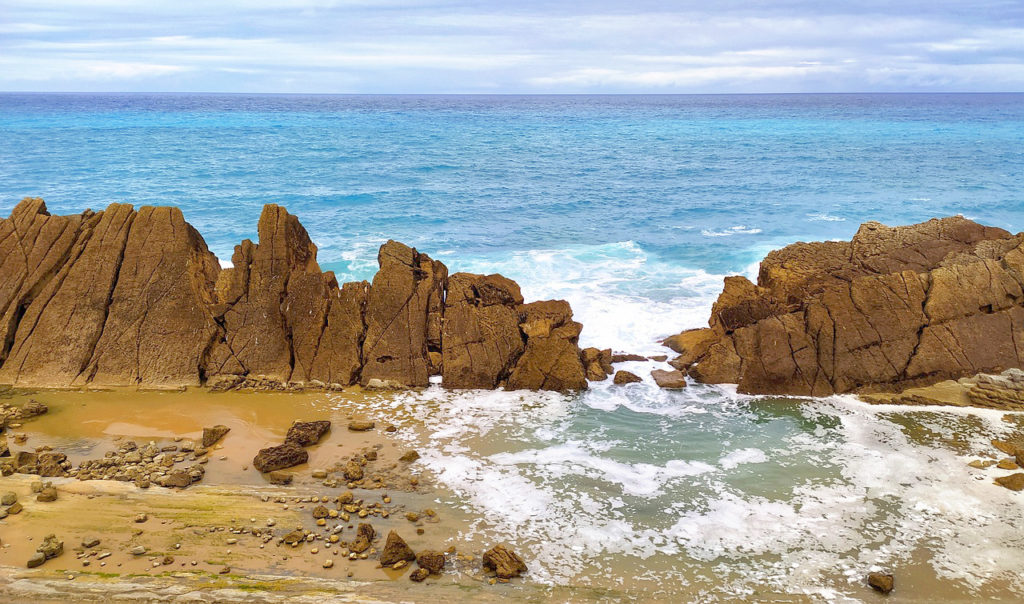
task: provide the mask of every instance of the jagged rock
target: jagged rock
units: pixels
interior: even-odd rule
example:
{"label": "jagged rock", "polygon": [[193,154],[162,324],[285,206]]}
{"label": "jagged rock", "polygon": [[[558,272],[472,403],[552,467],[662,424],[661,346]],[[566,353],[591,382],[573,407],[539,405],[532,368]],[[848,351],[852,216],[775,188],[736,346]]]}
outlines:
{"label": "jagged rock", "polygon": [[376,535],[375,531],[371,525],[367,523],[360,523],[357,528],[356,537],[354,541],[349,545],[349,549],[353,552],[358,553],[363,553],[369,548]]}
{"label": "jagged rock", "polygon": [[524,343],[519,328],[520,315],[516,308],[524,302],[517,283],[499,275],[480,275],[465,273],[457,273],[449,276],[444,307],[444,317],[442,333],[442,384],[447,388],[470,388],[493,389],[506,379],[516,360],[524,353]]}
{"label": "jagged rock", "polygon": [[66,475],[67,473],[63,466],[67,460],[67,455],[57,452],[44,452],[37,455],[37,468],[36,472],[43,477],[61,477]]}
{"label": "jagged rock", "polygon": [[293,479],[293,475],[290,473],[279,471],[272,471],[267,474],[268,479],[272,484],[279,485],[287,485],[291,483]]}
{"label": "jagged rock", "polygon": [[880,572],[870,572],[867,578],[868,585],[874,589],[884,594],[890,593],[894,587],[894,579],[893,575]]}
{"label": "jagged rock", "polygon": [[384,566],[390,566],[400,561],[411,561],[416,559],[416,555],[403,539],[396,532],[391,530],[387,537],[379,559],[380,564]]}
{"label": "jagged rock", "polygon": [[617,385],[622,385],[632,383],[637,383],[642,382],[642,379],[638,376],[628,371],[620,370],[615,373],[613,380],[613,383]]}
{"label": "jagged rock", "polygon": [[307,422],[295,421],[289,429],[286,435],[285,443],[294,443],[304,447],[316,444],[329,430],[331,426],[331,422],[327,420],[308,421]]}
{"label": "jagged rock", "polygon": [[489,570],[493,570],[499,579],[510,579],[518,576],[522,573],[528,570],[526,565],[522,558],[513,551],[503,545],[499,544],[483,554],[483,568]]}
{"label": "jagged rock", "polygon": [[677,370],[667,371],[669,370],[652,370],[651,375],[659,387],[666,389],[681,389],[686,387],[685,375],[681,371]]}
{"label": "jagged rock", "polygon": [[422,569],[426,569],[430,574],[441,574],[446,561],[445,556],[442,552],[431,550],[423,550],[417,555],[416,559],[417,563]]}
{"label": "jagged rock", "polygon": [[1024,490],[1024,473],[1019,472],[1010,475],[996,478],[995,482],[1001,486],[1014,491],[1019,491]]}
{"label": "jagged rock", "polygon": [[227,426],[221,425],[216,425],[212,427],[204,428],[203,431],[201,443],[203,448],[210,448],[224,437],[230,430]]}
{"label": "jagged rock", "polygon": [[328,384],[352,385],[357,382],[362,365],[362,342],[366,328],[364,317],[369,285],[367,281],[344,283],[340,288],[328,286],[328,297],[329,303],[326,322],[310,372],[311,377]]}
{"label": "jagged rock", "polygon": [[13,458],[14,463],[13,464],[17,471],[23,473],[35,473],[38,460],[38,456],[36,453],[27,451],[19,451]]}
{"label": "jagged rock", "polygon": [[395,382],[408,387],[426,387],[429,379],[427,352],[441,349],[441,318],[447,269],[442,263],[400,243],[390,240],[380,248],[378,255],[379,269],[373,280],[367,299],[365,318],[367,327],[362,349],[363,367],[361,381],[364,386],[372,379]]}
{"label": "jagged rock", "polygon": [[409,577],[411,581],[416,582],[421,582],[425,580],[430,574],[428,570],[424,568],[419,568],[411,573]]}
{"label": "jagged rock", "polygon": [[43,554],[46,559],[52,559],[62,554],[64,549],[64,545],[63,541],[58,539],[54,534],[50,534],[45,537],[43,541],[37,549],[38,552]]}
{"label": "jagged rock", "polygon": [[270,472],[299,465],[308,461],[308,452],[297,444],[290,442],[284,444],[261,449],[253,459],[253,465],[259,472]]}
{"label": "jagged rock", "polygon": [[672,364],[699,381],[714,383],[737,382],[741,392],[773,394],[825,395],[834,393],[894,390],[1023,365],[1014,343],[1024,333],[1023,238],[957,217],[892,229],[874,222],[863,225],[851,242],[798,243],[769,254],[762,263],[757,285],[741,277],[727,277],[723,293],[715,303],[707,330],[691,330],[669,340],[684,352]]}
{"label": "jagged rock", "polygon": [[611,362],[614,363],[630,362],[635,361],[646,361],[648,360],[645,356],[636,354],[626,353],[620,353],[618,354],[613,354]]}
{"label": "jagged rock", "polygon": [[34,552],[27,562],[27,568],[34,568],[42,565],[46,561],[46,557],[43,553],[39,552]]}
{"label": "jagged rock", "polygon": [[572,320],[572,311],[567,302],[559,300],[535,302],[520,306],[520,329],[527,339],[525,350],[517,362],[508,380],[508,389],[518,389],[566,391],[587,389],[586,375],[578,345],[578,338],[583,326]]}
{"label": "jagged rock", "polygon": [[602,381],[614,372],[612,365],[612,353],[611,349],[599,349],[591,347],[582,350],[581,356],[586,372],[586,378],[591,381]]}
{"label": "jagged rock", "polygon": [[347,481],[358,481],[363,479],[364,475],[362,467],[356,461],[348,461],[343,472]]}

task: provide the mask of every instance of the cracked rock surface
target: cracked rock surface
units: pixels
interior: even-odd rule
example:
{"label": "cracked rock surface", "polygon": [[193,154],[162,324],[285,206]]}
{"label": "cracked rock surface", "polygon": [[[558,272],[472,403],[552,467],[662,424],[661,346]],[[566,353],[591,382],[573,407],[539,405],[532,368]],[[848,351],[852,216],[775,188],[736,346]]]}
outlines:
{"label": "cracked rock surface", "polygon": [[761,264],[757,285],[742,277],[727,277],[723,291],[714,306],[708,327],[681,333],[665,342],[680,354],[671,364],[705,383],[738,383],[740,391],[750,393],[824,396],[836,393],[893,391],[981,373],[995,373],[1024,364],[1024,235],[1012,236],[1001,229],[983,226],[958,216],[901,227],[889,227],[873,222],[863,224],[850,242],[797,243],[769,254]]}

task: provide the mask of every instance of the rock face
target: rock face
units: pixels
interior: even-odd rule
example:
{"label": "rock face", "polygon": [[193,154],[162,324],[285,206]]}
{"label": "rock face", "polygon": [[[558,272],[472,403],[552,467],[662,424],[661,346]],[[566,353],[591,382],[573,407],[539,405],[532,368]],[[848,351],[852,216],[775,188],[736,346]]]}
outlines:
{"label": "rock face", "polygon": [[564,301],[525,303],[516,283],[498,275],[455,274],[450,278],[444,264],[400,243],[388,240],[377,255],[380,269],[372,282],[338,284],[332,272],[322,272],[317,262],[317,249],[297,218],[278,205],[265,205],[258,223],[258,243],[246,240],[234,248],[231,268],[222,269],[201,236],[176,208],[113,204],[101,211],[69,216],[50,216],[42,199],[25,198],[0,225],[0,384],[34,387],[131,386],[175,388],[204,385],[217,389],[238,388],[344,387],[358,383],[375,387],[425,387],[431,375],[442,374],[447,388],[515,388],[569,390],[587,387],[577,342],[581,327]]}
{"label": "rock face", "polygon": [[671,362],[697,380],[709,383],[738,383],[741,392],[821,396],[835,393],[893,391],[981,373],[997,373],[1007,368],[1024,366],[1020,345],[1024,331],[1024,237],[957,217],[892,228],[876,223],[865,223],[850,242],[797,243],[769,254],[761,264],[757,285],[742,277],[729,277],[713,309],[708,328],[684,332],[665,341],[681,354]]}

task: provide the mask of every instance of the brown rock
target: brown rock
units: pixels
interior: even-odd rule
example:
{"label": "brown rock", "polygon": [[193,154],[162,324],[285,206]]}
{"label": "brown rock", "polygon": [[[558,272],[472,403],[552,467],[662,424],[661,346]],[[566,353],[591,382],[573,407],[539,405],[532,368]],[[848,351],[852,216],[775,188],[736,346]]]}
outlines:
{"label": "brown rock", "polygon": [[52,502],[57,500],[58,494],[56,488],[49,486],[43,488],[37,496],[37,501],[42,502]]}
{"label": "brown rock", "polygon": [[592,347],[583,350],[581,356],[586,372],[587,379],[591,381],[602,381],[614,372],[611,362],[612,356],[611,349],[606,349],[602,350]]}
{"label": "brown rock", "polygon": [[638,376],[630,372],[624,370],[620,370],[615,373],[613,380],[614,384],[619,385],[642,382],[642,379]]}
{"label": "brown rock", "polygon": [[363,553],[369,548],[376,535],[372,525],[365,523],[360,523],[357,528],[357,532],[355,540],[349,545],[349,549],[353,552],[358,553]]}
{"label": "brown rock", "polygon": [[571,320],[572,312],[567,301],[542,301],[519,306],[521,318],[520,329],[527,338],[525,351],[516,363],[506,385],[511,389],[547,390],[564,391],[587,389],[587,383],[577,339],[583,326]]}
{"label": "brown rock", "polygon": [[362,480],[364,476],[364,472],[361,466],[354,461],[348,461],[343,472],[347,481],[357,481]]}
{"label": "brown rock", "polygon": [[612,354],[612,363],[617,363],[637,361],[646,361],[647,359],[645,356],[636,354],[628,353],[621,353],[617,354]]}
{"label": "brown rock", "polygon": [[287,485],[291,483],[293,479],[293,474],[281,471],[272,471],[267,473],[267,477],[271,484],[280,485]]}
{"label": "brown rock", "polygon": [[202,440],[202,448],[210,448],[224,437],[231,429],[223,425],[215,425],[215,426],[203,429]]}
{"label": "brown rock", "polygon": [[380,555],[379,562],[384,566],[390,566],[400,561],[411,561],[416,559],[416,555],[403,539],[394,531],[390,531]]}
{"label": "brown rock", "polygon": [[341,288],[328,284],[328,302],[327,319],[310,372],[310,377],[328,384],[352,385],[357,381],[362,364],[362,340],[366,329],[364,317],[370,283],[363,281],[343,284]]}
{"label": "brown rock", "polygon": [[316,444],[329,430],[331,426],[331,422],[327,420],[318,420],[308,422],[296,421],[291,425],[286,435],[285,443],[293,443],[302,446],[310,446]]}
{"label": "brown rock", "polygon": [[890,593],[894,587],[894,577],[890,574],[879,572],[872,572],[867,576],[867,581],[870,587],[884,594]]}
{"label": "brown rock", "polygon": [[448,278],[442,333],[442,384],[447,388],[470,388],[493,389],[508,377],[514,363],[524,352],[524,343],[519,328],[519,314],[516,308],[524,302],[518,286],[515,282],[498,275],[478,275],[466,273],[456,273]]}
{"label": "brown rock", "polygon": [[409,387],[424,387],[428,385],[427,352],[432,349],[437,351],[441,345],[441,317],[447,269],[441,262],[431,260],[428,256],[395,241],[389,241],[380,248],[378,256],[379,270],[374,278],[368,294],[365,315],[367,328],[362,350],[363,366],[361,383],[365,386],[373,379],[400,384]]}
{"label": "brown rock", "polygon": [[38,462],[38,456],[36,453],[27,451],[20,451],[13,457],[13,465],[18,472],[25,473],[35,473]]}
{"label": "brown rock", "polygon": [[681,371],[675,370],[670,371],[666,370],[653,370],[651,374],[658,386],[665,389],[681,389],[686,387],[685,375]]}
{"label": "brown rock", "polygon": [[67,474],[63,466],[67,460],[67,456],[63,453],[48,451],[39,454],[37,460],[37,473],[43,477],[61,477]]}
{"label": "brown rock", "polygon": [[416,557],[417,564],[423,569],[427,570],[431,574],[441,574],[446,561],[445,556],[442,552],[431,550],[423,550]]}
{"label": "brown rock", "polygon": [[287,441],[285,444],[262,449],[258,452],[253,461],[253,466],[261,472],[269,472],[299,465],[308,461],[308,454],[300,445]]}
{"label": "brown rock", "polygon": [[999,485],[1011,490],[1016,491],[1024,490],[1024,473],[1018,472],[1010,475],[996,478],[995,482]]}
{"label": "brown rock", "polygon": [[498,578],[505,579],[514,578],[527,571],[527,567],[522,558],[509,548],[499,544],[483,554],[483,568],[489,570],[493,570],[496,574]]}
{"label": "brown rock", "polygon": [[410,580],[414,582],[422,582],[428,577],[430,573],[427,569],[423,568],[418,568],[410,574]]}
{"label": "brown rock", "polygon": [[191,485],[193,481],[189,472],[184,470],[176,470],[159,479],[159,485],[166,487],[184,488]]}
{"label": "brown rock", "polygon": [[361,432],[362,431],[368,431],[374,429],[375,425],[375,422],[370,420],[353,420],[348,423],[348,430],[353,431]]}
{"label": "brown rock", "polygon": [[685,367],[674,366],[681,369],[687,367],[706,354],[708,347],[719,339],[719,334],[709,328],[700,328],[685,331],[662,340],[663,344],[680,355],[674,360]]}

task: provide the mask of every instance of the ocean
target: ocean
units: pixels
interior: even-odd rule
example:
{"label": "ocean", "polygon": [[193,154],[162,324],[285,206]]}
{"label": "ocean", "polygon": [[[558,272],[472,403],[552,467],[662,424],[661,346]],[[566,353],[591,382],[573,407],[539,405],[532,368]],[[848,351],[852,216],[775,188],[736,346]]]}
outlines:
{"label": "ocean", "polygon": [[[901,225],[956,213],[1015,232],[1024,230],[1024,94],[872,94],[578,96],[384,96],[135,94],[0,94],[0,214],[6,215],[23,196],[43,196],[52,213],[75,213],[117,202],[178,205],[223,262],[242,238],[254,238],[261,205],[279,203],[298,216],[319,248],[319,263],[342,281],[372,278],[379,244],[394,238],[444,261],[451,271],[499,272],[520,282],[526,299],[567,298],[584,327],[580,344],[643,354],[669,354],[658,339],[703,324],[727,274],[756,275],[758,261],[770,250],[800,240],[848,239],[865,220]],[[851,398],[779,399],[738,395],[733,387],[693,385],[682,392],[660,391],[649,377],[654,362],[623,364],[645,380],[622,388],[599,382],[582,395],[430,390],[376,399],[374,404],[418,418],[427,431],[410,437],[447,490],[446,502],[466,511],[465,535],[508,540],[529,553],[534,581],[625,591],[642,599],[765,598],[794,593],[817,599],[866,598],[863,576],[871,568],[889,568],[921,598],[967,599],[1023,591],[1020,496],[991,485],[991,475],[965,465],[991,449],[987,441],[1015,427],[996,412],[870,407]]]}

